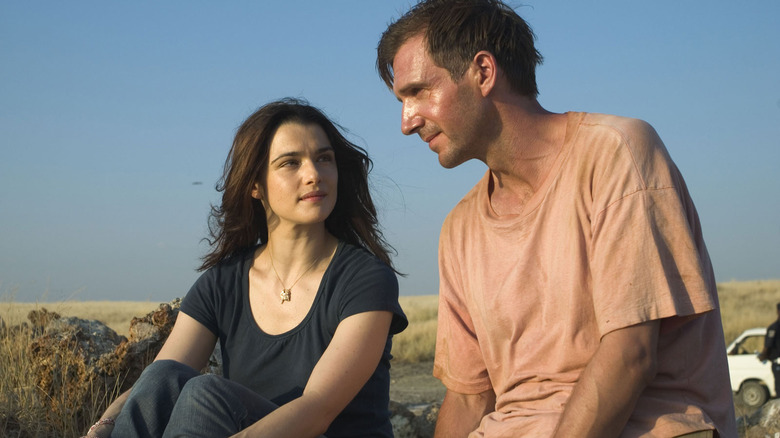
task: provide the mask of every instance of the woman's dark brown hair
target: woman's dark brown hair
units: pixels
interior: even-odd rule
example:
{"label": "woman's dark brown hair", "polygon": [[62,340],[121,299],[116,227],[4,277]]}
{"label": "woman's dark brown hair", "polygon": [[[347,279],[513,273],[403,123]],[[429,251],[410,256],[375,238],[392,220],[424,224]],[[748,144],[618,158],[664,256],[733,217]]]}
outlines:
{"label": "woman's dark brown hair", "polygon": [[348,141],[341,133],[343,129],[327,118],[321,111],[302,100],[287,98],[264,105],[245,120],[238,130],[224,166],[223,175],[215,188],[223,194],[220,206],[212,205],[209,223],[209,242],[211,249],[204,257],[199,270],[205,270],[232,256],[267,240],[268,230],[265,211],[260,201],[251,197],[251,192],[255,182],[260,181],[268,165],[270,144],[278,127],[285,123],[314,124],[322,128],[334,150],[338,173],[337,201],[334,209],[325,221],[326,229],[337,238],[351,244],[364,247],[392,268],[390,254],[391,248],[384,239],[378,225],[376,210],[370,195],[368,177],[372,164],[364,149]]}

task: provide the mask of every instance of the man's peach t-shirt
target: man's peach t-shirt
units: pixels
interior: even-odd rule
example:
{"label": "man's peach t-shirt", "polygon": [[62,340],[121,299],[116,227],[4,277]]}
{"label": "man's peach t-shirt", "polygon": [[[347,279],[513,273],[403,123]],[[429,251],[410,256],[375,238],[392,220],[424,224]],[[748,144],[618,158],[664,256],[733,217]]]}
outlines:
{"label": "man's peach t-shirt", "polygon": [[493,388],[497,396],[496,410],[484,418],[474,437],[550,436],[578,378],[598,346],[600,337],[614,330],[650,320],[663,319],[658,346],[659,369],[655,379],[642,394],[622,436],[668,437],[716,427],[723,437],[735,436],[734,412],[714,278],[696,212],[682,178],[655,131],[643,121],[599,114],[569,113],[566,141],[552,171],[519,215],[497,217],[488,200],[489,171],[449,214],[442,228],[439,253],[440,273],[439,321],[434,374],[452,391],[474,394]]}

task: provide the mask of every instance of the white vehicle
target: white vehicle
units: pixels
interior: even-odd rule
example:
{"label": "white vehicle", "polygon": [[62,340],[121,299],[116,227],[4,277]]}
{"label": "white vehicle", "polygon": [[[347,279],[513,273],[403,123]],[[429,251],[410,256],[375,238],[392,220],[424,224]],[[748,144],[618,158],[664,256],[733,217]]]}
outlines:
{"label": "white vehicle", "polygon": [[758,407],[762,405],[771,397],[776,397],[773,374],[770,361],[760,361],[757,356],[763,349],[766,328],[754,328],[745,331],[734,340],[727,348],[727,356],[732,390],[736,393],[736,401],[740,401],[745,405],[751,407]]}

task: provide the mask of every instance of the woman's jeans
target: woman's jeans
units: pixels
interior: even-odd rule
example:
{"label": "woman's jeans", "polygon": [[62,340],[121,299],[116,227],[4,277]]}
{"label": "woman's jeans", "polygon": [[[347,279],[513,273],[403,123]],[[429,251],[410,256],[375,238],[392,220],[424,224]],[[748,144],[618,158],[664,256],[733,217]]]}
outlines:
{"label": "woman's jeans", "polygon": [[136,437],[228,437],[249,426],[277,408],[275,404],[241,385],[216,375],[203,375],[188,366],[172,360],[160,360],[152,363],[145,369],[133,387],[129,397],[115,423],[111,438]]}

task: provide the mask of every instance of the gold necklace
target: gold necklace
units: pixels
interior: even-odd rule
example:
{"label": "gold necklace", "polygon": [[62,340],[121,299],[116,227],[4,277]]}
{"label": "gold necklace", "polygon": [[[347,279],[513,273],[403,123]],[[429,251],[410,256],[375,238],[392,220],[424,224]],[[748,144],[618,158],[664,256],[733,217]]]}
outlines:
{"label": "gold necklace", "polygon": [[283,288],[280,294],[280,304],[282,304],[286,301],[291,301],[291,290],[295,285],[320,259],[320,258],[315,259],[312,263],[293,283],[289,288],[285,287],[285,286],[278,273],[275,268],[271,249],[269,244],[269,255],[271,263],[272,268],[279,282]]}

